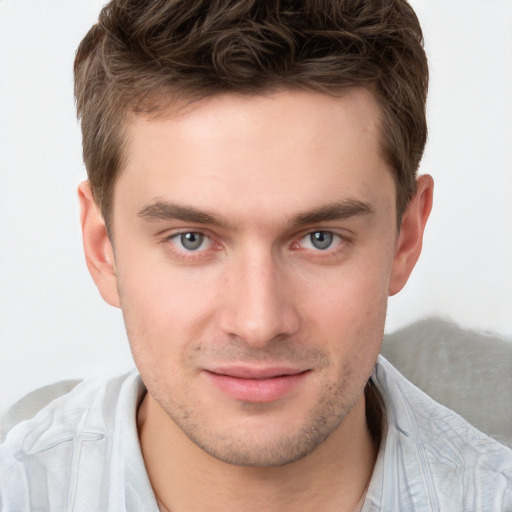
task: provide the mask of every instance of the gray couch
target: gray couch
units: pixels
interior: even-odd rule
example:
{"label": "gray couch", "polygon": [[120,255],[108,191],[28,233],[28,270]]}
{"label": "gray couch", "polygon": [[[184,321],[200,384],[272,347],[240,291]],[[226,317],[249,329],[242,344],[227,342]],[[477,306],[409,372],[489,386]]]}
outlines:
{"label": "gray couch", "polygon": [[437,401],[458,413],[474,426],[500,442],[512,448],[512,340],[506,340],[494,335],[462,328],[446,320],[439,318],[428,318],[385,336],[381,352],[403,375]]}

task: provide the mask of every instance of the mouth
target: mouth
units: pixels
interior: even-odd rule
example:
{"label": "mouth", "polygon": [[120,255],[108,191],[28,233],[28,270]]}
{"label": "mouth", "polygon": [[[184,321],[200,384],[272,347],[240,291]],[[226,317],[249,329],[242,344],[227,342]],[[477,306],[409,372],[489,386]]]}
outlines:
{"label": "mouth", "polygon": [[286,367],[267,367],[263,368],[242,366],[235,367],[219,367],[203,371],[213,386],[229,397],[246,402],[269,402],[277,400],[288,395],[300,385],[310,373],[310,369],[305,370]]}

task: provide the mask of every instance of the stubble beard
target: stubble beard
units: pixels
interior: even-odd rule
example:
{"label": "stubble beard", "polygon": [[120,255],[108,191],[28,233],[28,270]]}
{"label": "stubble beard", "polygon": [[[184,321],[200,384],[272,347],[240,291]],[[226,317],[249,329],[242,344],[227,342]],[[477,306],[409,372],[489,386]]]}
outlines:
{"label": "stubble beard", "polygon": [[[181,397],[174,399],[176,391],[161,384],[166,381],[158,372],[158,362],[137,357],[140,347],[144,348],[144,341],[131,330],[125,305],[122,309],[131,350],[142,378],[151,396],[186,437],[202,450],[216,459],[225,463],[240,466],[263,467],[276,467],[292,463],[309,455],[337,429],[363,394],[364,388],[372,370],[366,376],[352,367],[351,362],[346,362],[334,381],[326,378],[317,394],[318,398],[300,426],[288,434],[262,440],[249,431],[232,433],[228,435],[220,429],[212,430],[192,400]],[[197,343],[191,352],[193,356],[186,362],[185,367],[192,368],[200,367],[195,359],[196,353],[207,352],[217,355],[219,360],[258,361],[309,361],[316,372],[324,373],[325,378],[331,369],[332,362],[326,352],[322,350],[306,348],[302,349],[292,340],[272,344],[270,348],[264,352],[253,352],[240,349],[240,345],[231,340],[220,353],[210,345],[204,345]],[[251,406],[261,404],[246,404],[252,415],[256,411]]]}
{"label": "stubble beard", "polygon": [[157,398],[156,399],[168,416],[193,443],[215,459],[231,465],[257,467],[274,467],[286,465],[299,460],[310,454],[336,430],[346,417],[363,392],[364,383],[359,394],[347,392],[348,373],[335,384],[326,385],[322,391],[314,409],[310,411],[302,426],[296,432],[262,440],[249,431],[241,432],[228,436],[224,433],[209,429],[205,421],[201,421],[196,410],[182,402],[178,404]]}

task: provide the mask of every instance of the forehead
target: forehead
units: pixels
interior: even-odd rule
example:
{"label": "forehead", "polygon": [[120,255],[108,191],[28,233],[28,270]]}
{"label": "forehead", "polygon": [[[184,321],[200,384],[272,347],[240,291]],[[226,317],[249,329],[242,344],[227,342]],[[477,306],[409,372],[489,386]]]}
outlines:
{"label": "forehead", "polygon": [[122,200],[142,207],[153,199],[167,199],[210,210],[222,205],[226,214],[254,209],[271,209],[290,216],[305,208],[314,208],[320,202],[337,201],[346,197],[375,202],[385,192],[394,199],[394,187],[381,187],[382,183],[392,180],[379,144],[379,106],[371,93],[362,88],[347,89],[340,97],[301,91],[286,91],[260,96],[246,96],[227,94],[207,99],[154,118],[133,116],[127,127],[126,163],[116,186],[114,206]]}

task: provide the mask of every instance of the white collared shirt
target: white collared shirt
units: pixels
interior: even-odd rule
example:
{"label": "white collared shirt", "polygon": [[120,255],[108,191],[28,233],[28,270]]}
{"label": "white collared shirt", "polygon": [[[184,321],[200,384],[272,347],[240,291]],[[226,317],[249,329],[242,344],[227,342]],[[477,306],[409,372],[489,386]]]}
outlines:
{"label": "white collared shirt", "polygon": [[[137,435],[136,418],[138,406],[146,390],[137,371],[107,381],[89,380],[81,383],[69,393],[53,401],[34,417],[15,426],[0,447],[0,510],[4,512],[47,511],[100,512],[157,512],[158,508],[144,464]],[[436,403],[408,381],[383,358],[379,357],[373,379],[384,400],[387,420],[378,457],[362,509],[363,512],[443,512],[512,511],[512,451],[476,430],[455,413]]]}

